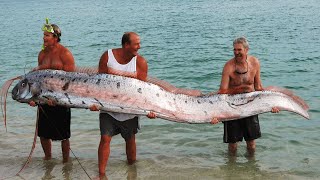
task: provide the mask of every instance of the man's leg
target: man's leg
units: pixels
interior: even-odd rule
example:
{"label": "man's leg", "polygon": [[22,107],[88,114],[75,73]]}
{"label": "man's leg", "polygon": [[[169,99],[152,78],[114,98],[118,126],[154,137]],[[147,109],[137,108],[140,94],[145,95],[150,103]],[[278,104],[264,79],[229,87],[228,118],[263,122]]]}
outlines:
{"label": "man's leg", "polygon": [[247,149],[249,156],[253,156],[255,152],[256,144],[255,145],[255,140],[249,140],[251,141],[246,141],[247,147]]}
{"label": "man's leg", "polygon": [[45,155],[44,160],[50,160],[52,158],[51,147],[51,139],[47,139],[42,137],[40,137],[40,141]]}
{"label": "man's leg", "polygon": [[69,160],[70,144],[69,139],[66,139],[61,141],[61,145],[63,157],[63,163],[65,163],[69,161]]}
{"label": "man's leg", "polygon": [[224,135],[223,137],[224,143],[228,143],[228,154],[231,156],[236,156],[237,150],[237,142],[242,140],[243,134],[242,136],[241,125],[241,121],[243,120],[234,120],[232,121],[227,121],[223,123],[224,125]]}
{"label": "man's leg", "polygon": [[110,152],[110,146],[111,138],[113,137],[106,135],[102,135],[101,137],[99,146],[98,151],[98,158],[99,174],[101,175],[105,175],[106,168]]}
{"label": "man's leg", "polygon": [[136,148],[135,135],[133,134],[130,138],[126,140],[126,150],[127,160],[129,165],[133,164],[136,160]]}
{"label": "man's leg", "polygon": [[237,149],[237,143],[229,143],[228,145],[229,155],[234,156],[236,155]]}

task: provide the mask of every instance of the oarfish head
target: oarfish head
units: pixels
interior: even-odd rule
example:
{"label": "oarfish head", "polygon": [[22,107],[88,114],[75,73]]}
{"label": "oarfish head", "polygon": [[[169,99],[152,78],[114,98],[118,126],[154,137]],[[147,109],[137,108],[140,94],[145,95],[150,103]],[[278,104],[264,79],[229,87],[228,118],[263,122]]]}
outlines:
{"label": "oarfish head", "polygon": [[12,98],[17,101],[22,102],[28,102],[40,94],[41,90],[39,82],[31,82],[26,78],[25,78],[16,84],[12,91]]}

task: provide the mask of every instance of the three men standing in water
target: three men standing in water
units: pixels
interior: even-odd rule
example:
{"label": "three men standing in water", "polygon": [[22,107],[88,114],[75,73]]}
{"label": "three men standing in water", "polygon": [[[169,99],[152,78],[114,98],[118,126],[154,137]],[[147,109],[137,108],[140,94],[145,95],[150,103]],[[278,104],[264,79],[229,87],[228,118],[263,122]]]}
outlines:
{"label": "three men standing in water", "polygon": [[[257,58],[248,54],[249,49],[249,45],[245,37],[241,37],[234,40],[233,45],[234,57],[227,62],[223,68],[219,94],[232,94],[245,93],[263,90],[260,75],[260,64]],[[99,175],[105,175],[108,159],[110,152],[110,143],[113,136],[119,134],[125,139],[128,164],[133,164],[136,160],[136,150],[135,135],[138,131],[139,125],[138,117],[134,115],[123,114],[107,112],[99,112],[101,138],[98,151],[99,171]],[[140,48],[140,39],[139,35],[133,32],[128,32],[123,35],[121,48],[107,50],[101,57],[99,64],[99,73],[105,73],[129,76],[144,81],[147,79],[148,66],[146,60],[137,53]],[[69,153],[70,145],[69,141],[70,135],[70,109],[59,110],[59,113],[55,111],[51,113],[51,109],[57,109],[57,106],[39,106],[39,135],[43,149],[45,153],[45,159],[51,159],[51,139],[56,140],[62,140],[63,161],[67,162],[69,158]],[[46,69],[60,69],[66,71],[75,71],[74,59],[70,51],[59,43],[61,34],[60,28],[53,24],[49,26],[49,24],[43,28],[44,34],[44,50],[40,51],[39,55],[38,66],[35,70]],[[235,156],[237,149],[237,143],[244,138],[246,142],[248,152],[253,155],[256,147],[255,140],[261,136],[259,121],[257,115],[233,121],[224,122],[224,136],[223,141],[229,144],[228,149],[231,154]],[[50,122],[56,123],[57,119],[61,120],[65,123],[61,126],[63,130],[59,130],[57,135],[46,135],[50,126]],[[156,118],[156,114],[152,112],[146,116],[150,118]],[[98,111],[99,107],[93,105],[90,109],[93,111]],[[219,123],[219,119],[213,118],[211,124]],[[271,111],[274,113],[280,112],[275,106]],[[42,120],[47,118],[52,120],[46,121]],[[44,122],[48,124],[44,128]],[[36,104],[30,103],[33,107]],[[59,116],[56,114],[64,114]],[[121,72],[127,72],[122,74]]]}

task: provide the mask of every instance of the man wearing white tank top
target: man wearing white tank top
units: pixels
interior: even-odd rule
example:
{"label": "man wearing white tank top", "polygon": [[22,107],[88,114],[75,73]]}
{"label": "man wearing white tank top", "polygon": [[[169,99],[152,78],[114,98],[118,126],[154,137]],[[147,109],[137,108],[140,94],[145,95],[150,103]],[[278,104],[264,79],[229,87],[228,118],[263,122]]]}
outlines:
{"label": "man wearing white tank top", "polygon": [[[135,134],[137,133],[139,126],[138,117],[134,115],[101,111],[99,115],[101,137],[99,146],[98,150],[98,154],[99,174],[103,176],[105,173],[106,168],[110,152],[110,143],[113,136],[119,134],[119,132],[126,142],[126,152],[128,164],[133,164],[136,160],[136,151]],[[147,76],[148,68],[147,61],[137,53],[140,48],[140,39],[139,35],[134,32],[125,32],[122,38],[122,48],[115,49],[111,49],[107,51],[101,56],[99,64],[99,73],[105,73],[125,76],[135,78],[143,81],[147,81]],[[146,117],[152,118],[156,118],[155,113],[151,112]],[[98,106],[92,106],[90,109],[94,111],[98,110]]]}

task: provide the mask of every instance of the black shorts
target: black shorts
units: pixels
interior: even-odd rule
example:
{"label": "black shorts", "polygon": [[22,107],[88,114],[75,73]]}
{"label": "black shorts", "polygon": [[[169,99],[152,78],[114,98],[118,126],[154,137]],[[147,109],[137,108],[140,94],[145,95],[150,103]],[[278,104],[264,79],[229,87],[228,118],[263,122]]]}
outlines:
{"label": "black shorts", "polygon": [[113,136],[118,134],[121,133],[121,135],[125,140],[129,139],[135,134],[138,132],[139,126],[138,117],[135,117],[131,119],[124,121],[119,121],[117,120],[107,113],[100,113],[99,115],[100,125],[100,129],[101,135],[104,135]]}
{"label": "black shorts", "polygon": [[243,138],[247,141],[253,140],[261,137],[261,134],[259,122],[258,115],[254,115],[256,116],[252,116],[241,119],[229,121],[224,122],[224,135],[223,139],[224,143],[235,143],[243,140]]}
{"label": "black shorts", "polygon": [[71,113],[70,108],[59,106],[39,105],[38,108],[38,113],[39,117],[38,122],[38,136],[41,137],[48,139],[57,140],[64,140],[70,138],[71,135],[70,130]]}

